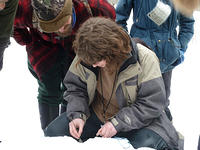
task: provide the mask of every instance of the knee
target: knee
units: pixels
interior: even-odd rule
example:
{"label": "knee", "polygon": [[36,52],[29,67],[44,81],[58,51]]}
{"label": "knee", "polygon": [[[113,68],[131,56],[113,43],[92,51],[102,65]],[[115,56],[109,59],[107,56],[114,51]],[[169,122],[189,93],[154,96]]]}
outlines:
{"label": "knee", "polygon": [[64,113],[62,114],[49,124],[43,131],[44,131],[44,135],[47,137],[50,137],[63,136],[69,135],[69,128],[68,126],[69,122],[66,116],[66,113]]}
{"label": "knee", "polygon": [[44,130],[43,128],[44,136],[47,137],[55,137],[56,136],[55,132],[53,128],[47,126]]}
{"label": "knee", "polygon": [[166,143],[163,139],[163,138],[159,136],[159,135],[152,131],[148,129],[143,129],[141,130],[136,132],[133,137],[133,141],[132,139],[130,142],[133,146],[134,148],[147,147],[160,150],[164,149],[168,147]]}
{"label": "knee", "polygon": [[62,131],[60,131],[60,130],[50,126],[47,126],[44,130],[43,128],[44,136],[47,137],[55,137],[62,136],[66,136],[66,132]]}

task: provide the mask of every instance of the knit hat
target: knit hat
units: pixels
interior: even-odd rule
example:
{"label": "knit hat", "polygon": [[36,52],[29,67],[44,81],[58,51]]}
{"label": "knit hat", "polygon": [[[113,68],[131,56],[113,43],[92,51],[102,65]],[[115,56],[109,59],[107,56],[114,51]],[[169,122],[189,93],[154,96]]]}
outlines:
{"label": "knit hat", "polygon": [[32,4],[35,15],[38,20],[39,26],[40,27],[42,31],[49,33],[56,32],[63,26],[64,26],[72,14],[72,0],[32,0]]}

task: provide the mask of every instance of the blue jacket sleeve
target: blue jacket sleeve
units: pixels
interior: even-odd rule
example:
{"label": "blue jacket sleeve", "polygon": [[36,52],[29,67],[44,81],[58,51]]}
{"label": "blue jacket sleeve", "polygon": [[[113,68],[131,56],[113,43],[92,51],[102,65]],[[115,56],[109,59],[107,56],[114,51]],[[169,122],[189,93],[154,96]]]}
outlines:
{"label": "blue jacket sleeve", "polygon": [[179,33],[178,38],[180,42],[181,46],[181,50],[184,54],[185,50],[186,52],[187,46],[189,42],[193,36],[194,32],[194,19],[193,17],[189,18],[184,16],[180,14],[178,21],[179,19]]}
{"label": "blue jacket sleeve", "polygon": [[131,11],[133,8],[133,4],[132,0],[119,0],[116,7],[116,22],[120,25],[127,31],[128,31],[127,26],[127,20],[129,19]]}

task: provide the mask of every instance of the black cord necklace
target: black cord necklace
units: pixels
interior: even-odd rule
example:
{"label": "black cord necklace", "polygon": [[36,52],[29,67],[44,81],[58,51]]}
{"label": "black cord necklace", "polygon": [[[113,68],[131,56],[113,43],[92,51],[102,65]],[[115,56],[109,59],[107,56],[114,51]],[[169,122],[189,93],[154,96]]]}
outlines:
{"label": "black cord necklace", "polygon": [[101,68],[100,70],[100,77],[101,91],[102,96],[101,97],[102,107],[103,111],[103,115],[104,123],[106,122],[106,118],[105,115],[108,108],[110,104],[113,94],[116,82],[117,78],[117,69],[116,69],[114,81],[111,94],[108,102],[105,106],[104,108],[104,103],[103,88],[102,77]]}

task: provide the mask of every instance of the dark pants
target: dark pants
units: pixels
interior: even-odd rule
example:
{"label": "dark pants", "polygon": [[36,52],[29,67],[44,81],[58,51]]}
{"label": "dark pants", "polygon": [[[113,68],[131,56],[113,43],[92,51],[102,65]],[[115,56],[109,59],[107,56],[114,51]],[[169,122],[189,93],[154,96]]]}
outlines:
{"label": "dark pants", "polygon": [[[166,143],[158,134],[151,130],[146,128],[143,128],[143,129],[128,131],[130,132],[121,132],[117,133],[116,137],[118,137],[127,138],[132,146],[135,148],[146,147],[155,148],[153,149],[162,150],[167,149],[168,147]],[[52,121],[49,125],[44,131],[45,135],[48,136],[52,137],[53,136],[63,136],[68,135],[66,136],[71,136],[69,132],[69,120],[67,119],[66,112],[57,117],[53,122]],[[97,132],[101,127],[103,124],[97,117],[93,110],[92,112],[91,110],[91,115],[86,122],[84,127],[83,132],[81,136],[81,139],[83,142],[89,139],[89,138],[93,138],[95,137]]]}
{"label": "dark pants", "polygon": [[[64,85],[63,84],[63,80],[68,69],[71,63],[72,59],[69,58],[69,57],[64,51],[60,50],[59,57],[57,60],[48,71],[44,74],[43,73],[40,80],[30,63],[28,61],[28,67],[33,76],[36,78],[39,86],[38,89],[38,97],[37,97],[39,104],[39,109],[41,125],[42,129],[46,128],[46,126],[58,116],[60,111],[61,112],[65,110],[66,109],[62,109],[64,106],[62,105],[66,105],[64,100],[63,98],[63,94],[66,89]],[[61,111],[59,105],[62,104]]]}
{"label": "dark pants", "polygon": [[63,97],[64,87],[62,84],[63,78],[64,80],[64,75],[61,75],[59,66],[58,65],[54,65],[49,71],[42,76],[42,81],[40,80],[39,79],[37,75],[30,64],[31,63],[28,63],[28,67],[33,76],[37,79],[38,85],[38,96],[37,98],[40,103],[45,103],[51,105],[58,105],[63,101]]}
{"label": "dark pants", "polygon": [[200,137],[199,135],[198,145],[198,149],[196,150],[200,150]]}
{"label": "dark pants", "polygon": [[169,99],[170,94],[171,90],[170,92],[171,85],[172,71],[169,71],[165,73],[162,73],[162,77],[164,82],[166,94],[166,106],[165,111],[170,121],[171,120],[172,122],[172,116],[170,111],[168,107],[170,102]]}
{"label": "dark pants", "polygon": [[[10,43],[9,39],[8,41],[6,41],[2,43],[0,43],[0,71],[2,69],[3,65],[3,57],[5,49],[7,48]],[[1,40],[0,42],[2,42]]]}

